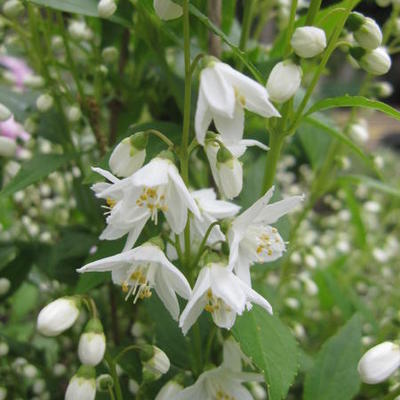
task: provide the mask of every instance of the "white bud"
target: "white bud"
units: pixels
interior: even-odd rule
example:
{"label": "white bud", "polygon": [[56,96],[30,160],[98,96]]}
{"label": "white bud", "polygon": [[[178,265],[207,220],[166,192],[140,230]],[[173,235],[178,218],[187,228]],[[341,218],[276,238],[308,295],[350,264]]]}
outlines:
{"label": "white bud", "polygon": [[253,394],[255,400],[263,400],[267,399],[267,393],[263,386],[259,383],[255,382],[252,382],[250,385],[252,394]]}
{"label": "white bud", "polygon": [[108,18],[112,16],[115,12],[117,8],[117,6],[114,0],[100,0],[97,7],[99,16],[103,18]]}
{"label": "white bud", "polygon": [[23,374],[26,378],[31,379],[37,376],[38,371],[36,367],[35,366],[31,364],[28,364],[23,367]]}
{"label": "white bud", "polygon": [[87,26],[85,22],[83,21],[72,21],[69,26],[68,30],[72,38],[76,40],[89,40],[91,39],[93,35],[91,30]]}
{"label": "white bud", "polygon": [[170,20],[178,18],[183,14],[183,10],[182,7],[171,0],[154,0],[153,3],[154,8],[156,13],[160,19],[165,20]]}
{"label": "white bud", "polygon": [[109,161],[109,165],[112,172],[116,175],[122,177],[127,177],[131,175],[140,168],[143,164],[146,156],[146,152],[145,148],[136,148],[132,142],[131,138],[125,138],[115,147],[110,157]]}
{"label": "white bud", "polygon": [[266,85],[268,93],[271,99],[279,103],[287,102],[297,91],[301,85],[302,73],[302,68],[289,60],[285,60],[275,65],[270,74]]}
{"label": "white bud", "polygon": [[3,342],[1,342],[0,345],[0,357],[2,357],[8,354],[9,351],[9,347],[7,343]]}
{"label": "white bud", "polygon": [[144,362],[143,367],[144,365],[144,371],[148,372],[158,377],[163,374],[167,373],[170,367],[170,361],[166,354],[162,350],[155,346],[151,346],[153,351],[151,358]]}
{"label": "white bud", "polygon": [[68,385],[65,395],[65,400],[94,400],[96,395],[96,388],[95,371],[93,367],[85,366],[81,366],[76,375],[73,376]]}
{"label": "white bud", "polygon": [[54,375],[58,377],[64,375],[67,371],[67,369],[65,365],[60,363],[58,363],[54,365],[53,370]]}
{"label": "white bud", "polygon": [[381,45],[382,41],[382,33],[380,28],[378,24],[371,18],[365,16],[364,22],[358,30],[354,32],[354,37],[362,48],[369,50],[372,50],[376,48]]}
{"label": "white bud", "polygon": [[48,94],[43,94],[39,96],[36,101],[36,105],[39,111],[44,112],[49,110],[52,106],[54,102],[54,101],[53,97]]}
{"label": "white bud", "polygon": [[43,308],[38,315],[37,326],[38,331],[47,336],[56,336],[68,329],[76,322],[80,312],[80,301],[73,297],[62,297],[52,302]]}
{"label": "white bud", "polygon": [[128,387],[129,391],[134,395],[136,395],[138,392],[140,388],[140,386],[136,380],[130,379],[129,378]]}
{"label": "white bud", "polygon": [[362,381],[369,384],[376,384],[382,382],[391,376],[400,366],[400,346],[397,345],[391,342],[384,342],[367,351],[360,360],[358,366],[358,371]]}
{"label": "white bud", "polygon": [[[11,286],[11,281],[10,283],[9,279],[3,277],[1,278],[0,279],[0,296],[2,296],[6,294],[9,290]],[[1,140],[2,138],[0,138],[0,156],[1,154],[1,147],[2,149]]]}
{"label": "white bud", "polygon": [[14,140],[11,139],[6,137],[0,136],[0,156],[6,157],[10,157],[14,156],[16,152],[17,146]]}
{"label": "white bud", "polygon": [[309,26],[300,27],[296,29],[291,39],[291,45],[295,53],[299,56],[305,58],[311,58],[321,53],[325,49],[326,45],[326,36],[324,30],[315,27]]}
{"label": "white bud", "polygon": [[393,93],[394,89],[393,90],[393,86],[390,82],[384,81],[380,81],[382,82],[376,82],[374,85],[374,89],[375,87],[378,96],[384,98],[390,97]]}
{"label": "white bud", "polygon": [[79,106],[78,105],[74,105],[70,107],[69,107],[66,114],[67,118],[70,122],[78,122],[81,117],[81,110]]}
{"label": "white bud", "polygon": [[0,122],[2,122],[8,120],[12,115],[12,114],[8,108],[4,105],[1,102],[0,105]]}
{"label": "white bud", "polygon": [[4,4],[2,9],[4,14],[5,15],[10,18],[14,18],[18,17],[20,13],[24,10],[24,7],[20,0],[7,0]]}
{"label": "white bud", "polygon": [[217,162],[217,169],[219,177],[219,188],[224,197],[228,199],[232,199],[238,196],[242,190],[243,180],[243,170],[241,162],[235,157],[227,161],[223,162]]}
{"label": "white bud", "polygon": [[78,349],[78,353],[81,363],[88,365],[95,366],[101,362],[104,356],[105,351],[106,347],[106,340],[101,323],[98,319],[92,318],[85,327],[85,331],[80,337]]}
{"label": "white bud", "polygon": [[31,88],[39,88],[43,87],[44,83],[44,79],[40,76],[30,74],[25,77],[24,82],[25,85]]}
{"label": "white bud", "polygon": [[4,387],[0,387],[0,400],[5,400],[7,397],[7,389]]}
{"label": "white bud", "polygon": [[169,381],[164,385],[158,393],[155,399],[156,400],[169,400],[179,393],[184,389],[181,385],[174,381]]}
{"label": "white bud", "polygon": [[389,70],[391,66],[391,59],[385,48],[379,47],[369,52],[368,52],[360,58],[359,63],[362,68],[368,72],[374,75],[381,75],[386,74]]}
{"label": "white bud", "polygon": [[285,302],[286,306],[294,310],[298,310],[300,307],[300,301],[295,298],[294,298],[289,297],[285,299]]}
{"label": "white bud", "polygon": [[33,385],[33,391],[35,394],[39,394],[43,393],[46,387],[46,383],[43,379],[39,379],[35,381]]}
{"label": "white bud", "polygon": [[109,47],[104,48],[102,52],[102,57],[106,63],[112,63],[116,61],[118,57],[118,52],[117,48],[113,46],[109,46]]}
{"label": "white bud", "polygon": [[369,134],[367,124],[365,120],[360,120],[355,123],[351,124],[350,128],[349,129],[349,134],[352,139],[358,143],[363,143],[367,142],[369,138]]}

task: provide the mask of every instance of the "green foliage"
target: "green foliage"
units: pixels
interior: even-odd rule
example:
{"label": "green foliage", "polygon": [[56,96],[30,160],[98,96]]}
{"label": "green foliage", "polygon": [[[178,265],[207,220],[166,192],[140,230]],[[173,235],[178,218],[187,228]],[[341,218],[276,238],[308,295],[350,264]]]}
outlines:
{"label": "green foliage", "polygon": [[357,365],[361,355],[361,320],[359,316],[355,314],[337,334],[329,339],[323,346],[318,354],[313,367],[306,375],[304,396],[304,400],[312,400],[316,399],[325,400],[350,400],[359,390],[360,383],[357,371]]}
{"label": "green foliage", "polygon": [[272,400],[279,400],[285,398],[290,387],[295,377],[298,366],[298,351],[296,342],[289,330],[277,317],[271,316],[264,310],[258,307],[254,307],[252,311],[243,314],[237,321],[233,330],[234,335],[240,344],[242,349],[251,359],[264,375],[268,386],[269,398]]}

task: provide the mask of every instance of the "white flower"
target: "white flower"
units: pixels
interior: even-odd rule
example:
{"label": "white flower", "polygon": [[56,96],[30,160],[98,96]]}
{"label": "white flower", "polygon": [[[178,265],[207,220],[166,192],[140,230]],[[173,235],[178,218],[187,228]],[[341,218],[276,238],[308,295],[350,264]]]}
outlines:
{"label": "white flower", "polygon": [[179,325],[185,335],[204,309],[211,314],[216,325],[222,328],[230,329],[233,325],[236,319],[236,315],[242,315],[245,309],[250,310],[252,306],[252,302],[258,304],[272,314],[272,306],[261,296],[230,271],[227,267],[222,264],[213,263],[203,267],[199,274],[191,297],[180,317]]}
{"label": "white flower", "polygon": [[94,400],[96,395],[96,388],[95,371],[93,367],[89,366],[81,366],[78,371],[71,379],[68,385],[65,395],[65,400]]}
{"label": "white flower", "polygon": [[311,58],[321,53],[325,49],[326,45],[326,36],[324,30],[311,26],[306,26],[304,27],[300,27],[296,29],[291,39],[291,45],[295,53],[299,56],[305,58]]}
{"label": "white flower", "polygon": [[368,72],[374,75],[381,75],[386,74],[389,70],[391,66],[391,59],[385,48],[379,47],[371,51],[368,51],[360,58],[359,63],[362,68]]}
{"label": "white flower", "polygon": [[39,96],[36,101],[36,105],[39,111],[44,112],[49,110],[52,106],[54,102],[54,101],[53,97],[48,94],[43,94]]}
{"label": "white flower", "polygon": [[158,393],[155,399],[156,400],[170,400],[175,398],[173,397],[183,390],[183,386],[182,386],[178,383],[174,381],[169,381],[164,385]]}
{"label": "white flower", "polygon": [[173,400],[207,400],[222,399],[253,400],[251,393],[242,384],[243,382],[256,381],[262,381],[262,375],[254,373],[233,371],[227,367],[221,366],[202,373],[197,380],[195,384],[185,389],[170,399]]}
{"label": "white flower", "polygon": [[228,232],[228,237],[230,249],[229,266],[234,269],[237,275],[249,285],[251,281],[250,274],[250,266],[257,262],[263,263],[273,261],[281,257],[285,249],[285,244],[278,232],[277,229],[269,225],[276,222],[281,217],[296,207],[303,200],[304,196],[293,196],[283,200],[270,204],[268,204],[274,192],[274,186],[269,191],[249,208],[234,220]]}
{"label": "white flower", "polygon": [[67,110],[67,117],[68,121],[72,122],[76,122],[80,120],[82,114],[81,111],[80,107],[77,105],[72,105],[74,106],[70,106]]}
{"label": "white flower", "polygon": [[[159,348],[155,346],[146,346],[146,348],[142,348],[141,359],[143,363],[143,371],[151,375],[156,379],[157,379],[162,375],[168,372],[170,365],[170,361],[167,355]],[[145,354],[145,356],[142,355]]]}
{"label": "white flower", "polygon": [[[0,279],[0,296],[2,296],[6,294],[9,290],[11,286],[11,283],[9,279],[3,277],[1,278]],[[0,142],[0,148],[1,146],[1,140]]]}
{"label": "white flower", "polygon": [[367,351],[360,360],[358,366],[358,371],[363,382],[370,384],[377,384],[389,378],[400,366],[400,346],[391,342],[386,341],[376,346]]}
{"label": "white flower", "polygon": [[80,312],[80,300],[76,297],[62,297],[50,303],[41,310],[38,316],[37,323],[37,328],[40,333],[47,336],[56,336],[69,328],[74,324],[78,317]]}
{"label": "white flower", "polygon": [[206,140],[204,149],[208,158],[213,178],[219,190],[224,197],[231,199],[239,195],[242,189],[243,181],[243,172],[242,165],[238,158],[241,157],[249,146],[257,146],[264,150],[268,150],[268,147],[258,141],[249,139],[240,140],[236,142],[228,141],[224,141],[222,135],[208,135],[211,137]]}
{"label": "white flower", "polygon": [[93,37],[93,33],[90,29],[86,24],[85,21],[79,21],[73,20],[69,25],[68,30],[72,38],[76,40],[89,40]]}
{"label": "white flower", "polygon": [[94,185],[93,189],[98,197],[105,198],[110,207],[110,211],[106,221],[108,225],[101,235],[100,239],[114,240],[128,234],[125,250],[132,248],[144,226],[150,218],[157,224],[159,210],[163,212],[169,225],[174,233],[179,234],[183,231],[187,221],[188,209],[197,217],[201,218],[198,208],[185,185],[176,167],[171,161],[164,158],[156,157],[149,163],[136,172],[131,177],[120,180],[108,172],[98,168],[93,169],[109,179],[113,184],[102,183]]}
{"label": "white flower", "polygon": [[359,29],[354,32],[354,37],[358,43],[361,47],[368,50],[372,50],[376,48],[381,45],[382,41],[382,33],[378,24],[371,18],[365,16],[364,22]]}
{"label": "white flower", "polygon": [[2,122],[8,120],[11,116],[12,115],[10,111],[6,106],[1,103],[0,104],[0,122]]}
{"label": "white flower", "polygon": [[126,294],[125,300],[134,295],[134,302],[151,296],[151,290],[154,288],[156,292],[174,319],[178,320],[179,310],[179,306],[176,293],[187,300],[191,294],[191,289],[184,275],[171,263],[168,260],[162,251],[157,245],[148,242],[132,250],[128,251],[90,263],[76,271],[81,272],[97,272],[112,271],[112,279],[114,283],[122,286],[122,289]]}
{"label": "white flower", "polygon": [[243,74],[235,70],[227,64],[221,62],[217,60],[209,62],[209,66],[202,70],[200,76],[200,85],[195,118],[195,129],[198,142],[203,145],[207,129],[213,119],[217,130],[221,135],[224,142],[237,142],[242,139],[244,127],[244,108],[265,117],[280,117],[279,113],[269,101],[267,89],[255,81]]}
{"label": "white flower", "polygon": [[160,19],[165,20],[170,20],[178,18],[183,15],[183,11],[181,6],[170,0],[154,0],[153,5],[156,13],[159,17]]}
{"label": "white flower", "polygon": [[97,8],[99,16],[103,18],[108,18],[112,16],[115,12],[117,8],[117,6],[114,0],[100,0],[100,1]]}
{"label": "white flower", "polygon": [[114,149],[109,160],[109,165],[113,174],[122,177],[128,177],[141,168],[145,160],[146,154],[147,136],[142,133],[136,133],[136,134],[122,140]]}
{"label": "white flower", "polygon": [[279,103],[283,103],[290,99],[297,91],[300,88],[302,76],[302,71],[301,67],[290,60],[285,60],[275,65],[270,74],[266,86],[271,99]]}
{"label": "white flower", "polygon": [[106,340],[101,323],[98,319],[92,318],[88,323],[85,328],[84,333],[80,337],[78,348],[78,352],[79,358],[82,364],[88,365],[95,366],[101,362],[104,356],[105,351],[106,347]]}

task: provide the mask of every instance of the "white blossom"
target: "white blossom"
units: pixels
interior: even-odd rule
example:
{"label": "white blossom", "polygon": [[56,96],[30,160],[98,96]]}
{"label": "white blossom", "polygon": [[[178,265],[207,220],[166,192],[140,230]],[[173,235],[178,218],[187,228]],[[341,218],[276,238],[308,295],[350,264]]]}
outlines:
{"label": "white blossom", "polygon": [[147,241],[146,243],[134,249],[90,263],[79,269],[77,271],[81,273],[86,272],[99,272],[112,271],[112,279],[115,284],[121,285],[123,292],[126,293],[126,301],[131,295],[134,299],[134,303],[136,300],[151,297],[153,287],[157,294],[174,319],[178,320],[179,310],[179,306],[176,293],[187,300],[191,294],[191,289],[184,275],[171,263],[167,259],[160,247]]}
{"label": "white blossom", "polygon": [[202,268],[199,274],[191,297],[180,317],[179,325],[185,335],[204,309],[210,313],[216,325],[222,328],[230,329],[233,325],[236,319],[236,315],[242,315],[243,311],[252,309],[252,303],[256,303],[272,314],[272,307],[265,299],[235,275],[225,265],[218,263],[212,263]]}
{"label": "white blossom", "polygon": [[76,374],[70,379],[65,395],[65,400],[94,400],[96,395],[96,388],[95,371],[93,367],[87,366],[81,366]]}
{"label": "white blossom", "polygon": [[226,64],[214,59],[201,71],[199,92],[195,117],[195,129],[198,142],[203,145],[207,130],[212,120],[213,120],[217,130],[221,134],[223,142],[237,142],[242,139],[244,127],[244,109],[251,111],[264,117],[280,117],[279,113],[274,107],[269,100],[267,89],[255,81]]}

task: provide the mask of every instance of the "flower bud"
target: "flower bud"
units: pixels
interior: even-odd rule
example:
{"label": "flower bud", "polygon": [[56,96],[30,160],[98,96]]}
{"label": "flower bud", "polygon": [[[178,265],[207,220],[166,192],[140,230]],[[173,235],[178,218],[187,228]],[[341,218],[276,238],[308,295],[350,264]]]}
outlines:
{"label": "flower bud", "polygon": [[382,382],[391,376],[400,366],[400,346],[397,345],[391,342],[384,342],[367,351],[360,360],[358,366],[358,371],[362,381],[369,384],[376,384]]}
{"label": "flower bud", "polygon": [[114,149],[110,157],[109,164],[111,171],[116,175],[122,177],[127,177],[131,175],[143,165],[146,155],[146,148],[148,139],[148,135],[142,132],[139,132],[131,136],[122,140]]}
{"label": "flower bud", "polygon": [[393,93],[393,87],[391,83],[389,82],[383,81],[379,81],[381,82],[376,82],[372,85],[372,89],[374,93],[377,97],[385,98],[390,97]]}
{"label": "flower bud", "polygon": [[44,112],[49,110],[52,106],[54,101],[53,97],[48,94],[43,94],[39,96],[36,101],[36,105],[39,111]]}
{"label": "flower bud", "polygon": [[224,147],[220,147],[217,154],[217,162],[216,166],[218,177],[218,186],[221,192],[227,199],[231,199],[239,195],[242,189],[243,181],[243,170],[241,162],[235,157]]}
{"label": "flower bud", "polygon": [[82,364],[88,365],[95,366],[101,362],[104,356],[105,351],[106,347],[106,340],[101,323],[97,318],[92,318],[87,324],[83,333],[80,338],[78,348],[78,352],[79,358]]}
{"label": "flower bud", "polygon": [[296,29],[291,39],[291,45],[295,53],[299,56],[305,58],[311,58],[321,53],[325,49],[326,45],[326,36],[324,30],[311,26],[306,26],[304,27],[300,27]]}
{"label": "flower bud", "polygon": [[9,351],[9,347],[7,343],[6,342],[2,342],[1,344],[0,342],[0,357],[2,357],[8,354]]}
{"label": "flower bud", "polygon": [[275,65],[270,74],[267,83],[267,90],[269,95],[272,100],[281,103],[285,102],[290,99],[294,95],[301,85],[302,73],[301,67],[289,60],[285,60]]}
{"label": "flower bud", "polygon": [[82,115],[80,107],[77,105],[73,105],[67,109],[67,113],[66,114],[68,121],[73,122],[78,122]]}
{"label": "flower bud", "polygon": [[349,132],[350,137],[355,141],[358,143],[363,143],[367,142],[369,138],[369,134],[367,124],[365,120],[361,119],[356,122],[350,125]]}
{"label": "flower bud", "polygon": [[183,390],[183,386],[178,383],[174,381],[169,381],[164,385],[158,393],[155,399],[156,400],[169,400]]}
{"label": "flower bud", "polygon": [[100,17],[104,18],[108,18],[112,16],[115,12],[117,8],[117,6],[114,0],[100,0],[99,4],[98,5],[98,13]]}
{"label": "flower bud", "polygon": [[96,390],[95,369],[90,366],[83,365],[79,369],[75,375],[71,379],[68,385],[65,395],[65,400],[94,400],[96,395]]}
{"label": "flower bud", "polygon": [[118,57],[118,52],[117,48],[113,46],[109,46],[109,47],[104,48],[102,52],[102,57],[106,63],[112,63],[116,61]]}
{"label": "flower bud", "polygon": [[[17,147],[15,141],[9,138],[0,136],[0,156],[5,157],[11,157],[15,155]],[[3,290],[2,290],[0,286],[0,295]],[[7,292],[9,290],[7,289],[3,294]]]}
{"label": "flower bud", "polygon": [[391,4],[391,0],[376,0],[376,4],[380,7],[386,7],[390,5]]}
{"label": "flower bud", "polygon": [[159,348],[155,346],[147,345],[142,347],[140,354],[140,357],[143,363],[143,372],[147,380],[155,380],[159,378],[163,374],[167,373],[170,367],[170,361],[166,354]]}
{"label": "flower bud", "polygon": [[39,88],[43,87],[44,83],[44,79],[40,76],[36,75],[31,75],[31,74],[27,76],[26,76],[24,80],[24,84],[29,87],[32,88]]}
{"label": "flower bud", "polygon": [[47,336],[56,336],[68,329],[76,322],[80,312],[80,300],[76,297],[62,297],[52,302],[43,308],[38,315],[37,326],[38,331]]}
{"label": "flower bud", "polygon": [[96,380],[96,386],[98,391],[103,392],[108,392],[110,387],[111,388],[112,388],[114,384],[113,378],[108,374],[101,374],[103,375],[98,376]]}
{"label": "flower bud", "polygon": [[7,0],[4,4],[2,9],[5,16],[11,18],[15,18],[19,16],[20,14],[24,9],[24,7],[20,0]]}
{"label": "flower bud", "polygon": [[4,105],[0,103],[0,122],[2,122],[8,120],[12,115],[12,114],[8,108]]}
{"label": "flower bud", "polygon": [[391,66],[391,59],[389,55],[383,47],[379,47],[369,52],[367,52],[358,59],[358,61],[361,67],[368,72],[374,75],[381,75],[386,74],[389,70]]}
{"label": "flower bud", "polygon": [[358,29],[354,31],[354,37],[358,43],[361,47],[368,50],[372,50],[376,48],[381,45],[382,41],[382,33],[380,28],[376,22],[372,18],[364,17],[364,21]]}
{"label": "flower bud", "polygon": [[182,7],[171,0],[153,0],[153,4],[155,11],[159,18],[166,21],[178,18],[183,14],[183,10]]}
{"label": "flower bud", "polygon": [[93,35],[91,30],[87,26],[85,22],[83,21],[72,21],[69,26],[68,30],[72,38],[76,40],[89,40],[91,39]]}

